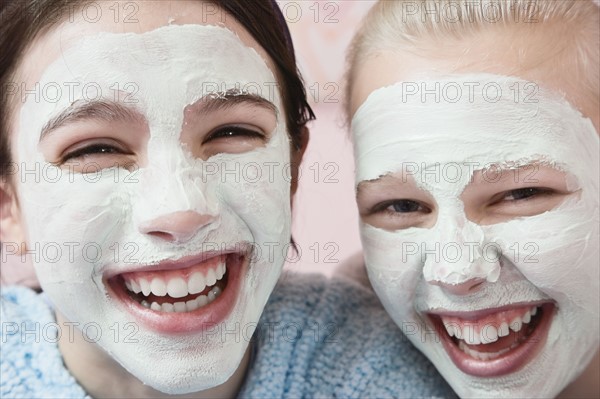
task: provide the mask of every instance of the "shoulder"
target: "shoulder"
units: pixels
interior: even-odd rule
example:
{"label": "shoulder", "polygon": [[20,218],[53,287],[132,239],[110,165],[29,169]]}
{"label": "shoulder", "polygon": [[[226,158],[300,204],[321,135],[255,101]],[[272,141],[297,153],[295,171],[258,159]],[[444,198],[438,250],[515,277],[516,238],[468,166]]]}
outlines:
{"label": "shoulder", "polygon": [[46,397],[50,396],[76,398],[86,398],[85,392],[65,368],[57,345],[60,328],[55,321],[52,310],[41,295],[27,288],[19,286],[2,287],[0,298],[0,319],[1,323],[0,334],[1,345],[0,368],[0,397]]}
{"label": "shoulder", "polygon": [[256,333],[256,360],[249,381],[256,389],[247,396],[296,397],[379,397],[452,396],[446,383],[422,354],[416,350],[389,317],[372,290],[348,279],[335,278],[329,279],[320,275],[287,274],[280,281],[266,308]]}
{"label": "shoulder", "polygon": [[[362,302],[366,300],[369,306],[377,304],[376,297],[367,289],[363,285],[349,279],[341,278],[337,276],[330,278],[320,274],[303,274],[287,272],[283,274],[280,280],[276,286],[269,300],[269,306],[276,308],[282,308],[313,313],[317,309],[324,308],[337,307],[344,308],[348,305],[347,301],[366,303]],[[359,296],[355,299],[349,296],[350,293]]]}
{"label": "shoulder", "polygon": [[379,301],[371,289],[351,280],[337,277],[329,278],[319,274],[284,273],[274,290],[265,309],[262,319],[263,322],[277,322],[285,324],[300,324],[306,327],[318,325],[322,328],[328,325],[340,326],[355,323],[363,317],[378,320],[387,318]]}
{"label": "shoulder", "polygon": [[339,278],[351,280],[359,284],[372,290],[372,287],[368,277],[367,271],[365,265],[364,257],[362,252],[358,252],[350,257],[339,265],[334,272],[334,276]]}

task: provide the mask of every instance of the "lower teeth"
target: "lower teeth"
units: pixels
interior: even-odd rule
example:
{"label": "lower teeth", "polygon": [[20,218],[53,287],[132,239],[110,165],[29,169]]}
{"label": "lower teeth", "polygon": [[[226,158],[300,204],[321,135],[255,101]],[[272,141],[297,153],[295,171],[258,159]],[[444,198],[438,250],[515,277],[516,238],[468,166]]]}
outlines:
{"label": "lower teeth", "polygon": [[459,347],[463,352],[472,357],[479,360],[492,360],[513,349],[519,345],[519,342],[513,343],[510,347],[502,349],[497,352],[479,352],[475,350],[469,348],[463,341],[459,341]]}
{"label": "lower teeth", "polygon": [[207,305],[214,301],[222,292],[221,287],[213,286],[207,295],[201,295],[194,299],[186,302],[179,302],[171,303],[167,302],[160,304],[156,302],[149,303],[148,301],[144,300],[141,301],[141,305],[152,310],[162,312],[173,312],[177,313],[190,312]]}

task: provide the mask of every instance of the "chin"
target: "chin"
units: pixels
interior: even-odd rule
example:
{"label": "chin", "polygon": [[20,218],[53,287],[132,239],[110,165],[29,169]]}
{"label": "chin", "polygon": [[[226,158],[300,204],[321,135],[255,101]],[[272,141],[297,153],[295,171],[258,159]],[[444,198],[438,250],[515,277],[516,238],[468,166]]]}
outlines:
{"label": "chin", "polygon": [[130,373],[140,380],[143,384],[151,387],[156,390],[169,395],[179,395],[205,391],[221,385],[231,378],[238,368],[243,356],[245,347],[235,351],[241,355],[239,357],[233,354],[227,358],[221,358],[213,362],[207,362],[206,358],[198,354],[182,359],[184,364],[180,365],[173,364],[181,359],[165,359],[162,364],[158,363],[153,367],[143,371],[137,370]]}

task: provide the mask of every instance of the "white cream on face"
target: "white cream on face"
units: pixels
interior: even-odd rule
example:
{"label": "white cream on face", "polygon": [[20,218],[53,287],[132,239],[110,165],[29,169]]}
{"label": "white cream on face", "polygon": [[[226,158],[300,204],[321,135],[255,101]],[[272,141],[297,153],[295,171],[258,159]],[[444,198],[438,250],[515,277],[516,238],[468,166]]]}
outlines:
{"label": "white cream on face", "polygon": [[[392,232],[361,223],[361,236],[370,279],[386,309],[415,345],[426,354],[461,397],[554,397],[581,373],[599,347],[598,191],[599,187],[599,139],[593,125],[566,101],[541,88],[531,102],[515,101],[514,90],[529,83],[515,78],[492,75],[463,75],[441,79],[397,84],[373,91],[356,113],[352,122],[355,149],[357,184],[393,173],[404,173],[430,194],[436,202],[437,220],[432,228],[410,228]],[[551,299],[557,308],[545,345],[535,358],[518,371],[497,377],[476,377],[462,372],[453,363],[422,312],[438,309],[464,312]],[[567,173],[569,190],[581,192],[549,212],[484,226],[468,220],[460,196],[476,171],[494,165],[524,165],[531,162],[543,162]],[[417,87],[434,88],[437,81],[440,88],[458,85],[464,92],[458,101],[454,94],[444,97],[409,95],[405,89]],[[452,295],[439,286],[460,284],[475,278],[485,281],[484,287],[469,295]],[[481,249],[490,243],[501,250],[502,257],[484,256]],[[497,95],[481,92],[491,85],[501,88],[502,94],[496,102]],[[448,246],[461,248],[460,256],[443,250]],[[451,174],[440,173],[449,165],[453,169]],[[473,88],[471,97],[467,87]]]}
{"label": "white cream on face", "polygon": [[[147,162],[133,175],[125,169],[104,170],[98,181],[65,171],[57,181],[27,179],[19,185],[29,244],[49,249],[56,243],[63,251],[59,263],[42,255],[35,264],[37,274],[44,290],[62,313],[73,323],[98,325],[101,333],[98,344],[145,384],[166,393],[175,394],[200,391],[224,383],[238,367],[263,308],[280,274],[290,233],[290,187],[288,175],[280,171],[289,163],[290,147],[278,91],[274,88],[275,78],[263,59],[228,29],[212,26],[184,25],[163,27],[143,34],[102,33],[84,38],[63,52],[60,58],[44,71],[39,86],[58,84],[61,88],[74,87],[72,95],[64,95],[56,102],[28,100],[21,108],[19,130],[16,134],[18,162],[32,169],[36,163],[41,170],[49,166],[38,147],[42,127],[53,117],[77,100],[94,98],[97,86],[106,100],[114,100],[115,88],[135,88],[136,109],[147,119],[150,135],[147,147]],[[241,243],[255,243],[263,254],[251,263],[242,278],[241,291],[230,315],[211,332],[173,335],[160,334],[141,325],[124,330],[133,317],[109,296],[101,275],[105,270],[127,265],[128,260],[144,265],[196,255],[207,250],[233,248]],[[244,87],[261,87],[263,97],[275,104],[279,115],[277,125],[265,147],[238,154],[217,154],[205,161],[193,157],[180,141],[185,107],[208,94],[207,87],[222,91]],[[159,240],[139,232],[139,224],[173,212],[190,211],[215,216],[215,221],[202,229],[187,242],[175,243]],[[239,170],[249,163],[272,166],[274,172],[251,175],[207,173],[206,162],[211,162],[227,170]],[[70,260],[68,245],[78,244]],[[115,328],[119,329],[119,339],[115,339]],[[125,339],[124,335],[134,330],[134,334]],[[81,251],[86,244],[90,252]],[[121,249],[117,257],[114,248]]]}

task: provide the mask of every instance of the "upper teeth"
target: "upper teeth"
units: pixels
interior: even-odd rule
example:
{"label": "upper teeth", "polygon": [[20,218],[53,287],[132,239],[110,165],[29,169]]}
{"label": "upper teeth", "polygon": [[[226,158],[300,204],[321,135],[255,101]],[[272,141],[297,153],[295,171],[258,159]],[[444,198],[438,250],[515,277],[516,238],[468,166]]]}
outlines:
{"label": "upper teeth", "polygon": [[197,294],[203,291],[208,287],[215,285],[218,280],[222,279],[226,271],[225,262],[221,262],[216,266],[204,272],[196,271],[187,277],[187,279],[180,275],[170,278],[157,275],[150,279],[142,277],[137,278],[130,275],[123,274],[127,289],[137,294],[142,293],[145,297],[151,294],[162,297],[168,295],[174,298],[181,298],[191,294]]}
{"label": "upper teeth", "polygon": [[470,345],[487,344],[497,341],[499,337],[503,337],[509,335],[509,329],[517,332],[521,330],[523,326],[531,321],[531,317],[535,315],[538,309],[534,306],[526,311],[522,316],[516,316],[508,324],[505,320],[498,324],[487,323],[481,326],[476,323],[470,323],[467,321],[457,322],[455,318],[451,318],[441,317],[447,332],[451,337],[454,336]]}

